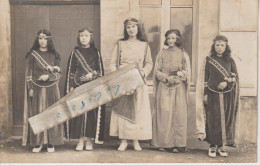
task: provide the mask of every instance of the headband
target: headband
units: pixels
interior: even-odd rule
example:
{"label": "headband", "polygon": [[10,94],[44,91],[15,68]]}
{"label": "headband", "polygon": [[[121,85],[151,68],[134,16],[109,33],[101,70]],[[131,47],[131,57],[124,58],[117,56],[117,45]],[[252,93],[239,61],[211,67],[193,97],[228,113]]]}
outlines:
{"label": "headband", "polygon": [[[46,34],[42,33],[38,34],[40,35],[36,35],[39,37],[46,38],[51,38],[51,36],[48,36]],[[41,34],[43,34],[47,36],[42,36],[41,36]]]}
{"label": "headband", "polygon": [[129,18],[125,20],[124,23],[125,26],[130,25],[138,25],[139,24],[138,20],[131,20],[134,18]]}
{"label": "headband", "polygon": [[221,40],[217,40],[213,42],[215,43],[220,42],[221,41],[227,44],[229,42],[219,39]]}

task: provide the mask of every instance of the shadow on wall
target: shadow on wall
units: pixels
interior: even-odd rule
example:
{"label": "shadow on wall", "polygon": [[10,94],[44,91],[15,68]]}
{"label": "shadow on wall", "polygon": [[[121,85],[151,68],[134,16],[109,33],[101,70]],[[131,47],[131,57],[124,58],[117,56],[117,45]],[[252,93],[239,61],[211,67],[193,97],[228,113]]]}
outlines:
{"label": "shadow on wall", "polygon": [[189,55],[190,59],[191,62],[192,60],[192,24],[188,24],[190,25],[185,26],[184,31],[182,35],[183,43],[182,41],[182,46]]}
{"label": "shadow on wall", "polygon": [[160,50],[160,34],[161,36],[160,27],[158,26],[151,26],[146,33],[143,23],[142,25],[142,30],[144,38],[148,43],[150,47],[151,51],[151,54],[153,62],[153,68],[151,72],[147,78],[148,80],[152,80],[153,76],[153,71],[156,59],[157,56]]}

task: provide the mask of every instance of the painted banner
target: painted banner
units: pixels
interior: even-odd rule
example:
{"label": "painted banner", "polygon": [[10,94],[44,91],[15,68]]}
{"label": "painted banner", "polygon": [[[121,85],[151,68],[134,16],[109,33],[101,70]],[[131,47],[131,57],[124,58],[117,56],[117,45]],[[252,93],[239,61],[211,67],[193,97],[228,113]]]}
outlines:
{"label": "painted banner", "polygon": [[[65,122],[100,106],[118,98],[125,95],[129,91],[135,90],[140,87],[146,84],[141,76],[140,71],[137,64],[131,64],[129,65],[90,82],[82,85],[76,88],[69,93],[54,104],[46,109],[42,112],[34,116],[29,118],[29,122],[34,133],[37,134],[52,127]],[[135,116],[126,116],[131,120],[135,121]]]}

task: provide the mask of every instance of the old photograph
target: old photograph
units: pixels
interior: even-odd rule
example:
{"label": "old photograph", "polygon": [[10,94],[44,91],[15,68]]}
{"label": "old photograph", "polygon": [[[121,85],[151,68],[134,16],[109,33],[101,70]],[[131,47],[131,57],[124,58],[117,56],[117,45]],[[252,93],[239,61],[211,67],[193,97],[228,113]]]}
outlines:
{"label": "old photograph", "polygon": [[259,0],[0,0],[0,7],[0,94],[0,163],[257,163],[258,115],[258,38]]}

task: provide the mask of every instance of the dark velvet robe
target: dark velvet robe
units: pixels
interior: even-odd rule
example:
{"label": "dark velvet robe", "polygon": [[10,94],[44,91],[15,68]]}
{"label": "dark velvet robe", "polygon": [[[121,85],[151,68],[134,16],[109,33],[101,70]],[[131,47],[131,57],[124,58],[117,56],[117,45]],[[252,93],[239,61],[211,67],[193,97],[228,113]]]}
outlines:
{"label": "dark velvet robe", "polygon": [[[221,92],[223,94],[224,112],[224,119],[226,135],[226,144],[223,145],[231,146],[235,146],[235,127],[236,119],[238,108],[239,95],[238,84],[238,75],[236,65],[233,59],[226,60],[225,58],[216,56],[206,57],[205,74],[205,84],[204,95],[207,95],[207,104],[205,104],[206,114],[206,141],[213,145],[222,145],[223,141],[221,123],[221,113],[220,108],[221,104],[219,96]],[[221,65],[224,69],[229,77],[233,77],[230,75],[235,72],[236,82],[229,82],[223,78],[227,77],[220,71],[221,67],[217,68],[214,64],[214,61]],[[227,81],[227,87],[223,90],[218,89],[217,87],[222,81]]]}
{"label": "dark velvet robe", "polygon": [[[51,72],[46,69],[34,55],[33,57],[32,52],[28,55],[27,59],[26,68],[26,73],[24,101],[24,114],[23,137],[23,145],[26,145],[28,139],[32,146],[40,145],[48,143],[54,145],[58,145],[63,144],[64,130],[62,124],[54,127],[35,136],[33,132],[30,128],[29,130],[28,122],[28,118],[37,114],[43,111],[50,106],[60,99],[60,94],[58,86],[59,79],[61,76],[61,72]],[[35,50],[40,56],[43,60],[47,62],[48,65],[52,66],[56,66],[60,67],[60,59],[56,57],[54,53],[48,52],[50,51],[43,52],[39,50]],[[48,74],[50,78],[46,81],[38,81],[39,76],[44,74]],[[29,97],[29,90],[33,88],[33,97]]]}
{"label": "dark velvet robe", "polygon": [[[97,49],[91,47],[87,48],[75,47],[72,52],[69,59],[66,77],[66,85],[65,83],[66,88],[65,95],[70,91],[71,87],[75,88],[87,82],[81,82],[80,77],[87,74],[86,67],[90,67],[92,70],[97,72],[97,77],[104,76],[104,70],[103,66],[102,59]],[[88,112],[73,119],[69,121],[69,129],[67,129],[67,137],[74,139],[78,139],[81,137],[88,137],[95,138],[95,143],[102,143],[104,135],[105,113],[105,105],[104,105]],[[81,53],[81,54],[84,59],[79,59],[77,55],[77,51]],[[84,63],[88,63],[85,66]]]}

